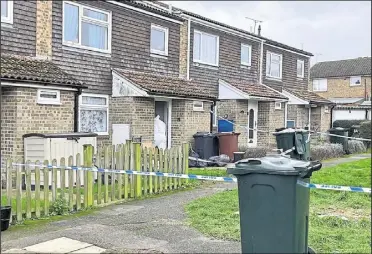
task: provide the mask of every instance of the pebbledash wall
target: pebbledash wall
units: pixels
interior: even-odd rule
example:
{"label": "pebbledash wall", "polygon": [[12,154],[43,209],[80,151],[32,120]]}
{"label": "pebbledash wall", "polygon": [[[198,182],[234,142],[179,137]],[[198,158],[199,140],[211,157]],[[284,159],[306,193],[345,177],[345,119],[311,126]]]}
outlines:
{"label": "pebbledash wall", "polygon": [[74,114],[73,110],[74,106],[74,92],[68,91],[61,91],[60,94],[61,105],[42,105],[37,103],[37,89],[20,87],[3,87],[1,97],[2,102],[1,119],[1,156],[4,157],[22,158],[24,153],[23,144],[23,135],[29,133],[50,133],[73,132],[73,128]]}

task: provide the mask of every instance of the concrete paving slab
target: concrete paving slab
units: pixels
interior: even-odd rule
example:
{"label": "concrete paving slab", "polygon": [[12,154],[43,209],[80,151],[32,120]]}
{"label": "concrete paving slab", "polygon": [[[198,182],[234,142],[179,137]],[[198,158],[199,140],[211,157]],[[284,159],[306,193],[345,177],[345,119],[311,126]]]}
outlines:
{"label": "concrete paving slab", "polygon": [[30,251],[38,253],[67,253],[81,249],[91,246],[93,245],[91,244],[83,242],[82,242],[65,237],[60,237],[62,238],[59,238],[44,242],[23,248],[27,251]]}
{"label": "concrete paving slab", "polygon": [[102,253],[106,251],[107,250],[96,246],[91,246],[83,249],[81,249],[70,253],[89,253],[93,254],[98,253]]}

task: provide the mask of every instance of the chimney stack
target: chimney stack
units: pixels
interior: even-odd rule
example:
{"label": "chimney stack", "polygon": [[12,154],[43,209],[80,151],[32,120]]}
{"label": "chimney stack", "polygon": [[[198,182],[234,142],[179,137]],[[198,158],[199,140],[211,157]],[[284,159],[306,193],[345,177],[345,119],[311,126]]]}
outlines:
{"label": "chimney stack", "polygon": [[258,36],[261,36],[261,25],[259,25],[258,28]]}

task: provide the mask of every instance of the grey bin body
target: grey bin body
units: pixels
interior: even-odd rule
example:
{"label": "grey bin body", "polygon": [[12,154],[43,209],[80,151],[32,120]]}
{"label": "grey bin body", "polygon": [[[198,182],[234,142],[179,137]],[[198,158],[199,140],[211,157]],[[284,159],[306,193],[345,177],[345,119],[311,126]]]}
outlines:
{"label": "grey bin body", "polygon": [[197,132],[197,133],[193,135],[195,142],[195,150],[202,159],[208,159],[213,156],[218,156],[219,154],[219,145],[217,135],[206,132]]}
{"label": "grey bin body", "polygon": [[294,147],[296,149],[286,154],[292,158],[300,160],[309,161],[311,160],[310,147],[310,142],[307,142],[309,134],[309,131],[305,130],[299,130],[287,129],[281,128],[283,129],[277,129],[274,135],[276,136],[277,148],[282,150],[284,152]]}
{"label": "grey bin body", "polygon": [[[346,138],[335,136],[330,136],[330,142],[333,143],[343,144],[343,149],[345,153],[349,154],[348,142],[348,138]],[[344,128],[339,127],[335,128],[329,129],[329,133],[332,134],[348,137],[348,133],[349,129],[348,128]]]}
{"label": "grey bin body", "polygon": [[240,217],[241,237],[242,253],[308,253],[308,228],[309,206],[309,188],[297,184],[298,179],[308,183],[312,172],[321,168],[320,162],[311,162],[296,160],[277,155],[263,157],[259,159],[248,159],[239,161],[234,168],[228,168],[227,173],[236,175],[238,182],[239,203]]}

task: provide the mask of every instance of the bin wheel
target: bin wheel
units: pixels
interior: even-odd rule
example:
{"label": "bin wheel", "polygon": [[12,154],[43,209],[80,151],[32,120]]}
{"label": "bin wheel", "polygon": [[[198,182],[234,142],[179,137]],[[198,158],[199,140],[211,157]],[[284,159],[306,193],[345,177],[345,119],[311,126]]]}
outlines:
{"label": "bin wheel", "polygon": [[308,247],[308,254],[315,254],[315,251],[310,247]]}

